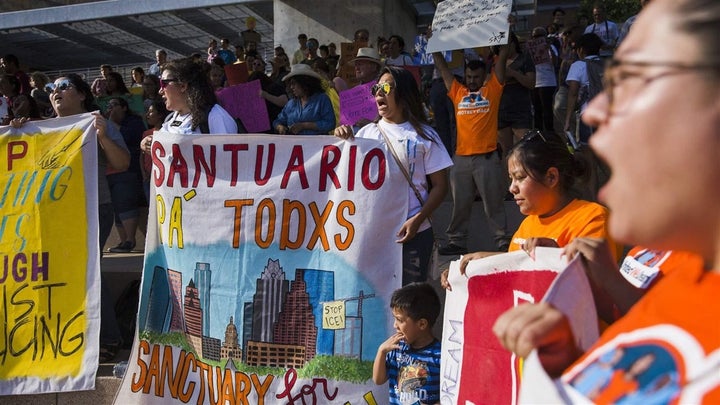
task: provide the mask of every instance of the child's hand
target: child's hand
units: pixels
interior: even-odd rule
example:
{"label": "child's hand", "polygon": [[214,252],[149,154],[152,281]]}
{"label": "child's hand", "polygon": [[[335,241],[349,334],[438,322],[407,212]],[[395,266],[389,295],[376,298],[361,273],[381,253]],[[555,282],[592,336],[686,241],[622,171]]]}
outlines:
{"label": "child's hand", "polygon": [[389,338],[379,346],[378,350],[384,354],[386,354],[395,349],[399,349],[400,347],[399,343],[403,337],[403,333],[397,332]]}

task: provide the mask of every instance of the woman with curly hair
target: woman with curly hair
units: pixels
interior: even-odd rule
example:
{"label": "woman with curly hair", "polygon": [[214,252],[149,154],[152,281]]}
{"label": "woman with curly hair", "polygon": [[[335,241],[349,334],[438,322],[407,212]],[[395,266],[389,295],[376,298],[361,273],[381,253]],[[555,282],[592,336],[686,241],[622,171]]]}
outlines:
{"label": "woman with curly hair", "polygon": [[[160,80],[160,94],[165,98],[165,105],[171,113],[162,125],[161,131],[182,134],[199,134],[203,133],[218,134],[232,134],[237,133],[237,124],[230,114],[217,103],[217,99],[208,78],[210,66],[205,63],[197,63],[188,58],[168,62],[164,65]],[[141,147],[143,151],[149,152],[152,141],[152,136],[144,137]]]}

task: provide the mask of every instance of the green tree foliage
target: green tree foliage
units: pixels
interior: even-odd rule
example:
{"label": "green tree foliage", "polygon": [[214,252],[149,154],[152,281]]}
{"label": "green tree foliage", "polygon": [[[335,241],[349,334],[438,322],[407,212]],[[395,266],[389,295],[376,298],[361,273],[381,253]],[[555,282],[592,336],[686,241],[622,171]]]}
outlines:
{"label": "green tree foliage", "polygon": [[640,11],[640,0],[581,0],[579,13],[588,16],[589,22],[593,23],[592,12],[594,4],[598,3],[603,5],[606,11],[607,19],[617,23],[619,27],[629,17],[636,14]]}

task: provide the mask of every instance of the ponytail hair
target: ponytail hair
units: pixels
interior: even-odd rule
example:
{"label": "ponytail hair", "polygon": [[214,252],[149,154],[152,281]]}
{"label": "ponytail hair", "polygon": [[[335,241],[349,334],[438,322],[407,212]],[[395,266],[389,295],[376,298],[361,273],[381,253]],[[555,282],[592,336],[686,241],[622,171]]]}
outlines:
{"label": "ponytail hair", "polygon": [[532,179],[542,183],[544,176],[551,167],[555,167],[559,174],[559,189],[563,195],[576,197],[580,195],[580,188],[589,180],[589,164],[585,156],[568,145],[555,133],[550,131],[542,132],[535,130],[531,130],[509,150],[508,157],[512,156]]}

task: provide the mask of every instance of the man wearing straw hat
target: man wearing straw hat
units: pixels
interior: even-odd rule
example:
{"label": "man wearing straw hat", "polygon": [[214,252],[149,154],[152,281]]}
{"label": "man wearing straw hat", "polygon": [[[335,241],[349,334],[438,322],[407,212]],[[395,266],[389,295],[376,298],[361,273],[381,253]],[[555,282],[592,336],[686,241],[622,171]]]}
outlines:
{"label": "man wearing straw hat", "polygon": [[[347,62],[354,66],[355,74],[356,79],[359,81],[359,85],[363,85],[377,80],[380,71],[383,66],[382,62],[376,49],[368,47],[358,48],[357,57]],[[361,128],[372,121],[365,118],[360,118],[353,126],[357,129]],[[346,125],[341,125],[336,131],[340,130],[342,134],[347,132],[352,133],[352,126]],[[333,80],[341,80],[343,85],[345,83],[341,78],[337,77]],[[338,83],[336,81],[336,89]]]}
{"label": "man wearing straw hat", "polygon": [[356,80],[357,79],[362,85],[376,80],[381,68],[383,66],[376,49],[368,47],[362,47],[364,48],[359,48],[355,59],[352,59],[349,63],[354,66]]}

